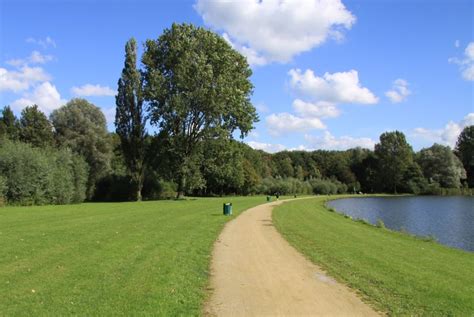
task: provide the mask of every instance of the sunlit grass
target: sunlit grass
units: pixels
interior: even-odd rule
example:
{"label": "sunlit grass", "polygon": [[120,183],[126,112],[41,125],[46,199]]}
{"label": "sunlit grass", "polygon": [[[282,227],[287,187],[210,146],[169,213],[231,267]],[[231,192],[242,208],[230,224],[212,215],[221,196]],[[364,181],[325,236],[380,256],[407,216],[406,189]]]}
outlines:
{"label": "sunlit grass", "polygon": [[213,244],[223,226],[229,217],[222,216],[222,203],[229,201],[233,203],[234,216],[253,206],[266,202],[265,196],[255,197],[211,198],[180,201],[167,201],[132,203],[89,203],[80,205],[0,208],[0,315],[15,315],[30,316],[47,315],[54,316],[75,314],[108,316],[125,315],[197,315],[201,313],[201,306],[207,295],[208,269]]}
{"label": "sunlit grass", "polygon": [[401,233],[354,221],[324,208],[324,202],[328,197],[319,198],[290,202],[275,208],[273,214],[275,226],[293,246],[323,268],[332,276],[358,291],[366,301],[371,302],[376,308],[394,315],[459,316],[472,316],[474,312],[474,254],[444,246],[430,241],[426,241]]}

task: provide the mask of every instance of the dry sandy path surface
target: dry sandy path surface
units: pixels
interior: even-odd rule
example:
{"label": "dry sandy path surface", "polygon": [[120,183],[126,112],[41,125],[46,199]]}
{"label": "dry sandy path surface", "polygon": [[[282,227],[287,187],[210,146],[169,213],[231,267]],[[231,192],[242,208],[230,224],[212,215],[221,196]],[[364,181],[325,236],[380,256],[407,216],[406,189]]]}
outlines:
{"label": "dry sandy path surface", "polygon": [[211,268],[211,284],[212,294],[204,309],[206,315],[219,316],[377,316],[375,312],[358,298],[355,293],[326,275],[322,270],[305,258],[286,242],[272,225],[271,213],[272,207],[283,202],[279,201],[262,205],[249,209],[227,224],[215,244]]}

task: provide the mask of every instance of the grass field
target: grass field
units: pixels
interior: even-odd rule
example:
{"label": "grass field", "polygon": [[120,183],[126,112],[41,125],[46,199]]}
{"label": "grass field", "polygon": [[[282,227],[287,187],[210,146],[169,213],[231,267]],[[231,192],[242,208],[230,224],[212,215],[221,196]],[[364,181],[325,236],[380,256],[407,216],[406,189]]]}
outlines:
{"label": "grass field", "polygon": [[201,313],[201,306],[207,294],[208,270],[212,246],[224,224],[230,218],[222,216],[222,202],[231,200],[235,215],[248,208],[265,202],[265,196],[244,198],[215,198],[180,201],[167,201],[132,203],[90,203],[78,205],[0,208],[0,316],[18,315],[27,316],[49,315],[53,316],[77,314],[90,316],[145,315],[197,315]]}
{"label": "grass field", "polygon": [[366,301],[370,302],[377,308],[392,315],[459,316],[474,316],[474,254],[446,247],[433,242],[428,242],[400,233],[353,221],[337,213],[328,211],[324,206],[325,197],[290,202],[275,208],[273,214],[275,226],[293,246],[327,271],[330,275],[356,289]]}

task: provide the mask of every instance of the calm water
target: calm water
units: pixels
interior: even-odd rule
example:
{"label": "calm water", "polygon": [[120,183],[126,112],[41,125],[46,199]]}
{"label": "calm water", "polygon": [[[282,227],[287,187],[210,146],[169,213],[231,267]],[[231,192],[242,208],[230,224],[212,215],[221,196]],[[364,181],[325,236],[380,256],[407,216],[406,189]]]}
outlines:
{"label": "calm water", "polygon": [[447,197],[425,196],[417,196],[413,197],[386,197],[354,198],[340,199],[328,202],[328,205],[340,212],[350,216],[355,219],[364,219],[374,225],[380,218],[388,229],[399,230],[403,229],[413,234],[420,236],[432,235],[442,244],[474,252],[474,197],[463,197],[459,196]]}

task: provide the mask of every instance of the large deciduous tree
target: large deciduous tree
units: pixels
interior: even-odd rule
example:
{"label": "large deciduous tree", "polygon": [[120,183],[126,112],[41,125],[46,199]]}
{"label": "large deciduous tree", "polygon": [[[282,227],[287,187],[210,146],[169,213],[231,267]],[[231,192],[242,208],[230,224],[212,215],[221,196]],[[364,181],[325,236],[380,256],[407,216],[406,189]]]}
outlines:
{"label": "large deciduous tree", "polygon": [[132,180],[136,189],[136,199],[140,201],[142,198],[141,190],[142,191],[144,179],[145,161],[146,116],[143,107],[143,96],[141,75],[139,71],[136,67],[137,57],[137,47],[135,39],[131,38],[126,44],[125,51],[125,63],[121,77],[118,82],[118,93],[116,97],[116,112],[115,121],[116,131],[120,138],[123,156]]}
{"label": "large deciduous tree", "polygon": [[178,185],[178,198],[194,187],[204,184],[201,181],[191,184],[186,180],[195,173],[196,158],[199,154],[201,141],[214,138],[232,138],[233,133],[238,129],[242,138],[253,128],[253,123],[257,121],[256,111],[250,101],[253,87],[250,81],[251,71],[245,58],[231,47],[223,38],[214,33],[202,28],[187,24],[173,24],[171,28],[166,30],[157,40],[147,40],[143,57],[146,99],[150,102],[151,122],[169,137],[169,142],[177,164],[175,175]]}
{"label": "large deciduous tree", "polygon": [[417,161],[421,168],[426,179],[431,182],[435,182],[445,188],[459,188],[461,184],[460,180],[465,178],[466,174],[461,162],[458,158],[452,151],[449,146],[444,146],[439,144],[435,144],[431,147],[422,149],[417,155]]}
{"label": "large deciduous tree", "polygon": [[380,137],[380,142],[375,145],[375,153],[378,159],[379,165],[379,177],[383,180],[383,184],[385,184],[385,189],[389,191],[397,192],[397,188],[400,184],[407,169],[413,161],[413,151],[411,147],[407,142],[404,133],[397,131],[389,132],[383,133]]}
{"label": "large deciduous tree", "polygon": [[469,187],[474,187],[474,124],[469,126],[465,127],[459,136],[457,141],[456,148],[456,153],[459,158],[463,164],[466,171],[468,183]]}
{"label": "large deciduous tree", "polygon": [[20,124],[20,140],[26,143],[30,143],[32,145],[36,147],[47,147],[53,145],[53,133],[51,124],[45,114],[39,109],[37,105],[32,105],[34,106],[29,106],[23,109],[21,113]]}
{"label": "large deciduous tree", "polygon": [[87,185],[87,198],[92,200],[97,181],[108,173],[110,169],[111,149],[106,124],[105,116],[99,108],[83,99],[72,99],[64,106],[52,112],[50,117],[55,130],[55,135],[57,143],[61,146],[71,148],[73,152],[82,155],[89,166],[89,175]]}

